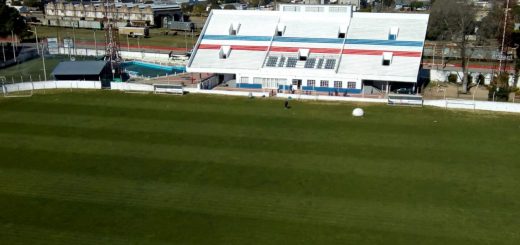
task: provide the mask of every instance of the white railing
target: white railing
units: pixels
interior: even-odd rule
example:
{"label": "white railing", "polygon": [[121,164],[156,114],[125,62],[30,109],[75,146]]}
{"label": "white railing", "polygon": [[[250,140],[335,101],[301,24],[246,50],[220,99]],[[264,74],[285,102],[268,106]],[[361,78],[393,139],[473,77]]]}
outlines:
{"label": "white railing", "polygon": [[[0,90],[4,95],[15,92],[54,89],[101,89],[101,81],[84,81],[68,80],[66,81],[48,81],[28,82],[8,84],[3,84]],[[463,100],[451,100],[424,100],[424,106],[431,106],[452,109],[467,109],[520,113],[520,103],[483,101]],[[318,95],[286,94],[280,93],[275,96],[281,98],[289,98],[307,100],[337,101],[350,102],[383,103],[387,103],[388,99],[365,98]],[[254,97],[269,97],[271,93],[267,92],[232,91],[218,90],[202,90],[198,88],[184,88],[184,90],[190,93],[206,94]],[[116,90],[132,92],[154,92],[154,85],[120,82],[114,82],[110,84],[112,90]]]}
{"label": "white railing", "polygon": [[49,81],[27,82],[8,84],[2,85],[2,91],[5,93],[10,93],[14,92],[27,91],[49,89],[101,89],[101,81],[94,81],[68,80],[66,81]]}

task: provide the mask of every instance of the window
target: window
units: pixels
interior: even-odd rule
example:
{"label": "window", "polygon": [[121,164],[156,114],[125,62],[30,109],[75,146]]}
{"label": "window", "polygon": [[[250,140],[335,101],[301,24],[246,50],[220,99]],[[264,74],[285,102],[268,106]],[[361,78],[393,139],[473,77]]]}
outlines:
{"label": "window", "polygon": [[329,85],[329,81],[327,80],[321,80],[320,83],[320,87],[328,87]]}
{"label": "window", "polygon": [[337,13],[344,12],[348,12],[348,8],[346,7],[329,7],[329,12]]}
{"label": "window", "polygon": [[342,88],[342,81],[334,81],[334,87],[337,88]]}
{"label": "window", "polygon": [[219,54],[219,58],[222,59],[226,59],[228,58],[230,54],[231,48],[230,46],[221,46],[221,48]]}
{"label": "window", "polygon": [[275,34],[277,36],[283,36],[284,33],[286,28],[285,25],[281,24],[278,24]]}
{"label": "window", "polygon": [[324,8],[323,7],[315,6],[309,6],[305,8],[305,11],[308,12],[324,12]]}
{"label": "window", "polygon": [[315,80],[307,80],[307,86],[312,87],[316,86],[315,85]]}
{"label": "window", "polygon": [[351,89],[355,89],[356,87],[356,82],[348,82],[347,84],[347,88]]}
{"label": "window", "polygon": [[306,61],[308,56],[309,56],[310,50],[308,49],[299,49],[298,55],[298,59],[301,61]]}
{"label": "window", "polygon": [[292,81],[292,85],[298,85],[298,84],[300,80],[294,79]]}
{"label": "window", "polygon": [[341,25],[339,28],[338,34],[338,38],[344,38],[346,37],[346,33],[348,28],[347,25]]}
{"label": "window", "polygon": [[389,52],[383,52],[383,56],[382,65],[385,66],[390,66],[393,56],[393,53]]}
{"label": "window", "polygon": [[300,10],[300,6],[283,6],[283,11],[286,12],[299,12]]}
{"label": "window", "polygon": [[389,40],[396,40],[398,35],[399,29],[398,27],[391,27],[389,32],[388,39]]}
{"label": "window", "polygon": [[239,31],[240,25],[240,23],[234,23],[230,25],[229,34],[230,35],[237,35]]}
{"label": "window", "polygon": [[249,83],[249,77],[241,77],[240,82],[241,83]]}

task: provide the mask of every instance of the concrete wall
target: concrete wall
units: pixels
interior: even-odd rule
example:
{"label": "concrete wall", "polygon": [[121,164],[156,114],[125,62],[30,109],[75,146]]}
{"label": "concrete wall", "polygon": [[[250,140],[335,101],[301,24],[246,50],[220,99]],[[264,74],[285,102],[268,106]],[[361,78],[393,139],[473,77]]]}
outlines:
{"label": "concrete wall", "polygon": [[[177,59],[175,60],[171,60],[168,54],[156,53],[141,52],[127,51],[120,51],[121,56],[123,59],[136,60],[141,60],[145,61],[165,63],[179,65],[186,65],[186,60]],[[59,54],[67,55],[90,56],[103,56],[105,52],[104,49],[97,49],[99,50],[84,48],[59,48]]]}
{"label": "concrete wall", "polygon": [[[441,82],[448,82],[448,75],[453,74],[457,75],[457,82],[461,83],[463,75],[462,71],[455,71],[439,70],[431,69],[429,73],[430,73],[430,81]],[[469,73],[473,78],[473,82],[475,82],[477,78],[480,74],[484,75],[485,79],[484,82],[486,85],[490,84],[492,79],[492,75],[491,73],[479,72],[471,72]],[[509,79],[509,82],[511,86],[513,83],[513,76],[511,75]],[[520,83],[516,86],[520,87]]]}
{"label": "concrete wall", "polygon": [[[520,103],[497,102],[483,101],[459,100],[424,100],[423,104],[426,106],[431,106],[443,108],[458,109],[482,110],[491,111],[520,113]],[[0,90],[5,95],[18,91],[29,91],[43,89],[101,89],[101,82],[97,81],[48,81],[44,82],[33,82],[19,83],[3,85]],[[361,98],[355,97],[327,96],[281,94],[277,94],[276,97],[285,99],[290,98],[294,99],[332,101],[347,102],[382,103],[387,103],[386,99]],[[221,95],[240,96],[269,97],[269,92],[226,91],[220,90],[203,90],[196,88],[186,88],[183,90],[193,93]],[[111,83],[112,89],[116,90],[134,92],[153,92],[153,85],[144,84],[122,83]]]}

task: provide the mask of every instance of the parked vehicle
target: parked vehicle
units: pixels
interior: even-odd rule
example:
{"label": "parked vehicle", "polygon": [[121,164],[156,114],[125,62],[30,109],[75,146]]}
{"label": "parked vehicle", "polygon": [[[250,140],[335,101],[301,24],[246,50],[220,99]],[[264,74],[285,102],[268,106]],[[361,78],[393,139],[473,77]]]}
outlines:
{"label": "parked vehicle", "polygon": [[149,28],[147,27],[119,27],[119,34],[131,36],[129,37],[148,37],[149,35]]}

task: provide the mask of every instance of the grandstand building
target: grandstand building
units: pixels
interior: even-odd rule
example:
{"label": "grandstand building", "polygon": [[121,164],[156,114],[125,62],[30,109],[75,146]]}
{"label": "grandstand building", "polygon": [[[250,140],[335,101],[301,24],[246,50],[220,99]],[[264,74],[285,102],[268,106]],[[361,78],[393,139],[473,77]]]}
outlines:
{"label": "grandstand building", "polygon": [[417,83],[428,20],[428,14],[402,14],[353,12],[351,6],[328,5],[281,5],[279,11],[255,11],[213,10],[209,16],[187,66],[187,72],[218,73],[221,79],[234,79],[238,88],[253,89],[270,89],[350,93],[362,93],[364,86],[369,86],[388,92],[393,84],[413,86]]}

